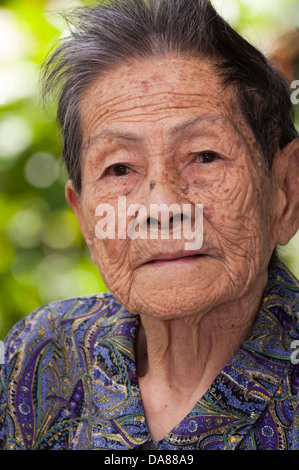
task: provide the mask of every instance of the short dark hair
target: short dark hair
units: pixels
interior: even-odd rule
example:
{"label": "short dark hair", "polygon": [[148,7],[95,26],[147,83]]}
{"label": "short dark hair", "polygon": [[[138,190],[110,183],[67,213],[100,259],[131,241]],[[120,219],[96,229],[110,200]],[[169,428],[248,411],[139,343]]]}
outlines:
{"label": "short dark hair", "polygon": [[237,105],[243,114],[258,143],[265,167],[270,175],[274,156],[277,150],[284,147],[298,136],[293,120],[293,108],[288,87],[278,72],[269,63],[263,54],[241,37],[215,10],[209,0],[111,0],[76,9],[68,19],[70,26],[70,35],[64,39],[45,62],[43,75],[44,95],[59,88],[59,100],[57,116],[63,135],[63,154],[70,177],[77,192],[81,192],[81,177],[80,164],[82,148],[82,137],[79,106],[83,94],[92,82],[114,67],[134,59],[140,59],[172,53],[211,60],[214,65],[224,88],[228,86],[234,87]]}

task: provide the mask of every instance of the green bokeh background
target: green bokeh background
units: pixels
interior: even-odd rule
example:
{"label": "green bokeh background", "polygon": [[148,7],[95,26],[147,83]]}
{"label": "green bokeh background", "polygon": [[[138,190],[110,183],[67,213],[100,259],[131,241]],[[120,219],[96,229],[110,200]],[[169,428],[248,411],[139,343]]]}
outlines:
{"label": "green bokeh background", "polygon": [[[56,125],[54,108],[43,109],[40,101],[39,78],[40,64],[57,39],[66,32],[64,23],[58,12],[89,2],[62,0],[1,0],[0,5],[0,339],[4,338],[11,327],[21,318],[36,308],[52,300],[105,291],[106,287],[100,277],[97,267],[93,265],[75,217],[65,201],[64,190],[67,175],[61,160],[61,135]],[[287,28],[299,25],[298,0],[214,0],[215,7],[244,35],[267,53],[275,37]],[[299,239],[298,234],[288,246],[281,249],[281,255],[293,272],[299,277]]]}

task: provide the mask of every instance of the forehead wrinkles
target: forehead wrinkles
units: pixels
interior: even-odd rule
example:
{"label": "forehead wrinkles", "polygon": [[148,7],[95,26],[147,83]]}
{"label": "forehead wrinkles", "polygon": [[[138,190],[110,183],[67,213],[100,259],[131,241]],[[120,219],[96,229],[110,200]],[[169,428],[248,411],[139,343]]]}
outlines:
{"label": "forehead wrinkles", "polygon": [[[83,147],[105,126],[112,124],[112,128],[117,129],[122,123],[129,124],[158,123],[167,125],[167,117],[173,122],[191,118],[193,113],[199,115],[209,113],[224,117],[225,121],[229,122],[229,126],[238,135],[238,126],[234,125],[232,116],[236,115],[236,107],[233,101],[234,93],[229,89],[223,90],[214,71],[209,63],[196,61],[183,61],[169,62],[161,72],[161,65],[153,60],[145,64],[138,63],[129,68],[121,67],[101,78],[90,87],[82,98],[80,107],[83,136]],[[130,131],[130,127],[123,127],[128,131]]]}
{"label": "forehead wrinkles", "polygon": [[94,123],[99,125],[106,119],[115,118],[116,114],[122,118],[140,114],[144,117],[145,111],[150,115],[154,112],[194,106],[192,102],[196,100],[198,104],[204,99],[216,97],[220,91],[216,75],[215,80],[211,80],[211,72],[214,76],[211,65],[204,62],[180,60],[173,61],[169,58],[163,66],[160,61],[153,60],[145,63],[134,63],[129,66],[122,66],[102,77],[89,88],[83,97],[80,108],[83,128],[93,129]]}
{"label": "forehead wrinkles", "polygon": [[[103,122],[131,123],[142,122],[154,123],[163,121],[168,118],[175,118],[180,116],[179,111],[197,109],[199,108],[195,101],[191,99],[190,102],[184,96],[184,101],[176,102],[170,99],[171,96],[161,95],[160,101],[156,103],[144,102],[135,103],[132,99],[132,102],[125,101],[123,107],[121,105],[116,109],[103,110],[95,115],[95,119],[90,128],[91,133]],[[199,96],[194,95],[194,98]]]}
{"label": "forehead wrinkles", "polygon": [[179,93],[168,91],[164,91],[140,96],[132,95],[128,97],[123,95],[112,96],[96,105],[92,105],[86,108],[83,105],[82,112],[82,123],[85,136],[89,138],[100,128],[101,124],[116,123],[157,122],[162,121],[168,118],[180,118],[181,114],[177,111],[184,111],[192,113],[195,109],[202,113],[209,111],[214,111],[217,115],[221,114],[226,117],[228,111],[223,105],[219,108],[219,103],[214,103],[212,99],[205,93]]}

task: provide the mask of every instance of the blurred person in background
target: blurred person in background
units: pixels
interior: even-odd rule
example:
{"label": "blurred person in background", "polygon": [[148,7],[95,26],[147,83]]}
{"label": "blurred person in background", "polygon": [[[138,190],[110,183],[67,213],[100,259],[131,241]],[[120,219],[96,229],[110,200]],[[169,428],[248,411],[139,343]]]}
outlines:
{"label": "blurred person in background", "polygon": [[287,82],[290,87],[294,80],[299,80],[299,29],[293,29],[280,36],[276,40],[272,51],[270,55],[270,59],[273,64],[284,76]]}

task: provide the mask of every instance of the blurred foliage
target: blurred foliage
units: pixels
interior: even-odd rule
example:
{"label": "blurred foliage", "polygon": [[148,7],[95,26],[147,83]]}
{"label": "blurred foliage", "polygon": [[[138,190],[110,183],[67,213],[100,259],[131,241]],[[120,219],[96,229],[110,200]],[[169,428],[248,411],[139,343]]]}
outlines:
{"label": "blurred foliage", "polygon": [[[39,94],[39,69],[42,61],[54,42],[64,31],[65,26],[59,16],[59,11],[86,3],[69,0],[1,0],[0,5],[0,300],[0,339],[4,337],[13,324],[34,309],[52,300],[104,291],[105,287],[96,267],[92,263],[75,217],[65,201],[64,188],[67,176],[61,160],[61,136],[56,125],[54,108],[46,110],[41,106]],[[281,29],[299,25],[297,0],[232,0],[215,0],[214,4],[241,33],[258,46],[270,51],[273,38]],[[293,271],[299,276],[299,240],[298,235],[282,252],[282,256]]]}

